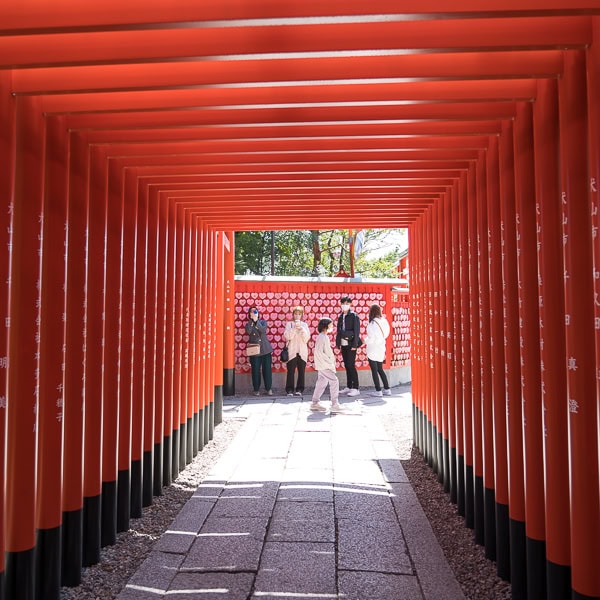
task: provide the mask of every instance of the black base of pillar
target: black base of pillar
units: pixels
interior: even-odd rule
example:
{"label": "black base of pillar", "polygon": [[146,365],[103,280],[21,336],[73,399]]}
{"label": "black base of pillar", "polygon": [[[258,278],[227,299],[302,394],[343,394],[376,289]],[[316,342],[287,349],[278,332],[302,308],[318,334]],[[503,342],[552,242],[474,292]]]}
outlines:
{"label": "black base of pillar", "polygon": [[87,567],[96,564],[100,561],[101,538],[101,495],[84,498],[83,513],[83,539],[82,566]]}
{"label": "black base of pillar", "polygon": [[39,600],[60,600],[61,574],[61,555],[62,533],[61,526],[50,529],[37,530],[36,535],[36,550],[35,554],[36,568],[35,576],[36,598]]}
{"label": "black base of pillar", "polygon": [[5,600],[6,597],[5,592],[6,581],[5,574],[4,572],[0,572],[0,600]]}
{"label": "black base of pillar", "polygon": [[490,560],[496,561],[496,525],[495,512],[496,508],[495,497],[495,490],[488,488],[484,488],[484,522],[485,544],[485,556]]}
{"label": "black base of pillar", "polygon": [[190,464],[195,456],[193,445],[194,447],[193,432],[193,418],[188,418],[186,426],[186,464]]}
{"label": "black base of pillar", "polygon": [[203,432],[203,436],[204,444],[207,444],[210,439],[210,429],[209,425],[210,417],[210,405],[207,404],[203,410],[203,417],[204,415],[203,423],[204,427]]}
{"label": "black base of pillar", "polygon": [[122,470],[118,472],[117,493],[117,532],[127,531],[129,529],[131,505],[131,476],[129,470]]}
{"label": "black base of pillar", "polygon": [[180,442],[179,433],[179,429],[173,429],[171,436],[171,442],[172,446],[171,453],[171,481],[175,480],[180,472],[179,457]]}
{"label": "black base of pillar", "polygon": [[215,413],[215,409],[214,398],[213,400],[209,405],[209,427],[207,440],[212,440],[214,436],[214,429],[215,421],[214,417]]}
{"label": "black base of pillar", "polygon": [[468,528],[474,529],[475,525],[475,519],[474,482],[473,465],[466,465],[465,470],[465,523]]}
{"label": "black base of pillar", "polygon": [[458,456],[457,479],[457,511],[459,515],[464,517],[466,512],[465,481],[465,473],[464,456],[460,455]]}
{"label": "black base of pillar", "polygon": [[443,487],[445,492],[449,494],[450,488],[450,469],[449,458],[450,454],[449,441],[448,439],[444,439],[442,449],[442,460],[443,482]]}
{"label": "black base of pillar", "polygon": [[436,472],[435,447],[434,440],[436,439],[437,433],[435,428],[429,419],[427,422],[427,461],[429,466]]}
{"label": "black base of pillar", "polygon": [[475,475],[474,486],[474,516],[475,542],[479,545],[483,546],[485,543],[485,533],[484,498],[484,490],[483,477]]}
{"label": "black base of pillar", "polygon": [[6,600],[34,600],[35,582],[35,550],[33,549],[19,552],[7,552],[5,557],[6,561],[5,580],[5,584]]}
{"label": "black base of pillar", "polygon": [[172,460],[171,456],[172,448],[172,443],[171,436],[164,436],[163,441],[163,452],[162,456],[163,460],[162,469],[162,484],[164,488],[172,484],[172,480],[171,474],[172,472]]}
{"label": "black base of pillar", "polygon": [[163,479],[163,442],[159,442],[154,444],[153,461],[153,495],[158,496],[162,495]]}
{"label": "black base of pillar", "polygon": [[437,474],[438,482],[442,484],[444,480],[444,473],[443,450],[443,446],[444,442],[443,437],[441,431],[439,431],[436,436],[436,458]]}
{"label": "black base of pillar", "polygon": [[497,573],[500,578],[506,581],[510,581],[510,539],[509,512],[508,505],[496,503],[496,509],[495,513],[496,521],[496,561]]}
{"label": "black base of pillar", "polygon": [[214,387],[214,425],[217,426],[222,422],[223,418],[223,386],[219,385]]}
{"label": "black base of pillar", "polygon": [[81,573],[83,561],[83,509],[78,510],[63,512],[62,519],[62,546],[61,577],[62,585],[71,587],[78,586],[81,582]]}
{"label": "black base of pillar", "polygon": [[199,451],[202,451],[206,443],[204,432],[205,410],[205,408],[201,408],[198,414],[198,445]]}
{"label": "black base of pillar", "polygon": [[113,545],[116,541],[117,521],[117,481],[103,482],[102,487],[101,514],[101,546]]}
{"label": "black base of pillar", "polygon": [[154,454],[152,450],[144,451],[142,458],[142,507],[146,507],[151,505],[153,501],[153,483],[154,479],[153,475],[154,461]]}
{"label": "black base of pillar", "polygon": [[187,431],[187,418],[186,421],[180,424],[179,429],[179,471],[183,470],[188,463],[187,458],[187,442],[188,438]]}
{"label": "black base of pillar", "polygon": [[192,441],[192,451],[194,458],[198,453],[199,449],[198,448],[198,439],[197,435],[198,429],[198,414],[196,411],[193,415],[190,426],[190,429]]}
{"label": "black base of pillar", "polygon": [[132,461],[130,470],[131,474],[130,499],[130,518],[140,518],[142,515],[142,482],[143,478],[142,469],[142,460],[135,460],[137,461]]}
{"label": "black base of pillar", "polygon": [[235,396],[235,369],[223,369],[223,392],[224,396]]}
{"label": "black base of pillar", "polygon": [[526,552],[526,544],[525,523],[511,518],[509,522],[510,540],[510,576],[512,596],[513,600],[525,600],[527,597],[527,575]]}
{"label": "black base of pillar", "polygon": [[568,566],[559,565],[546,560],[547,600],[559,600],[570,597],[571,592],[571,568]]}
{"label": "black base of pillar", "polygon": [[449,491],[450,497],[450,501],[455,504],[457,503],[457,489],[458,485],[457,478],[457,461],[456,448],[450,448],[450,463],[449,467],[450,481],[450,486]]}
{"label": "black base of pillar", "polygon": [[527,594],[527,598],[546,598],[546,545],[545,541],[537,540],[527,537],[526,540]]}

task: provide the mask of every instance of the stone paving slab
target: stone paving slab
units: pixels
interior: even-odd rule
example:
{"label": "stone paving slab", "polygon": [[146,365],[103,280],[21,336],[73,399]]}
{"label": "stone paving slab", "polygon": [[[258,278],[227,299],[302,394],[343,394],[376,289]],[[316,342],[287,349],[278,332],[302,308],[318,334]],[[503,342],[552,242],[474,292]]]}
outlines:
{"label": "stone paving slab", "polygon": [[255,577],[254,573],[230,573],[218,572],[206,573],[187,572],[177,574],[173,580],[168,596],[169,600],[189,600],[195,598],[207,600],[247,600],[252,592]]}
{"label": "stone paving slab", "polygon": [[326,502],[288,502],[282,501],[277,503],[272,517],[267,536],[267,541],[317,542],[326,542],[335,543],[336,537],[333,508],[333,504]]}
{"label": "stone paving slab", "polygon": [[159,598],[247,599],[306,598],[355,600],[460,600],[464,598],[412,489],[383,424],[384,414],[411,415],[410,396],[403,388],[393,396],[375,400],[362,393],[358,401],[341,398],[347,414],[313,413],[308,409],[310,398],[263,397],[225,399],[223,414],[247,419],[240,431],[122,593],[118,600],[147,600]]}
{"label": "stone paving slab", "polygon": [[236,572],[257,570],[266,534],[268,517],[242,517],[232,518],[211,516],[206,522],[190,549],[181,566],[181,570],[191,571],[223,571]]}
{"label": "stone paving slab", "polygon": [[421,591],[416,577],[386,573],[379,573],[359,571],[348,571],[340,570],[338,575],[339,581],[339,597],[345,600],[364,600],[368,599],[387,600],[423,600],[424,596]]}
{"label": "stone paving slab", "polygon": [[335,545],[331,543],[273,542],[267,542],[264,548],[260,569],[256,578],[255,591],[255,597],[271,593],[283,593],[292,598],[302,594],[308,594],[319,595],[323,594],[336,596],[337,592],[335,556]]}
{"label": "stone paving slab", "polygon": [[381,519],[379,515],[371,513],[371,516],[365,514],[361,520],[356,518],[346,519],[338,519],[338,568],[346,570],[356,570],[414,575],[407,547],[402,536],[402,531],[396,519]]}

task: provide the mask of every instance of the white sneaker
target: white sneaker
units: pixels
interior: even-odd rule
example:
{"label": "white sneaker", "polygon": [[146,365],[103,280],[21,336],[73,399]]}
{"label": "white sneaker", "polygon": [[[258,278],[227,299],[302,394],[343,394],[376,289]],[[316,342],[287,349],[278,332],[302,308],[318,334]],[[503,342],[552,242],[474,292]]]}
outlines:
{"label": "white sneaker", "polygon": [[288,392],[287,395],[288,397],[292,397],[295,395],[291,392]]}
{"label": "white sneaker", "polygon": [[346,387],[338,392],[340,393],[338,394],[348,394],[351,390],[350,388]]}
{"label": "white sneaker", "polygon": [[326,408],[318,402],[312,402],[310,406],[310,410],[313,411],[325,412],[326,410]]}
{"label": "white sneaker", "polygon": [[334,414],[343,412],[343,408],[338,404],[332,404],[330,408],[330,413],[332,413]]}
{"label": "white sneaker", "polygon": [[347,396],[352,397],[352,396],[356,396],[360,395],[360,393],[358,389],[351,389],[347,394]]}
{"label": "white sneaker", "polygon": [[392,395],[392,392],[390,388],[388,388],[383,390],[383,395],[390,396]]}
{"label": "white sneaker", "polygon": [[370,393],[371,396],[376,397],[381,397],[383,396],[383,392],[380,390],[378,391],[374,391]]}

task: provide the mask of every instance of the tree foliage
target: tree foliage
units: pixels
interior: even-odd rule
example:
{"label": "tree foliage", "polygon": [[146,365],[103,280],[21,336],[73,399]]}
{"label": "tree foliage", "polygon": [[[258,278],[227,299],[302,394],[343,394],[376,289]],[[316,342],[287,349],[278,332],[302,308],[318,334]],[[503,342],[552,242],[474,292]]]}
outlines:
{"label": "tree foliage", "polygon": [[[350,273],[349,231],[335,230],[313,230],[311,231],[263,231],[237,232],[235,240],[236,255],[235,260],[235,274],[246,275],[317,276],[334,276],[341,272]],[[406,246],[404,230],[365,230],[364,245],[361,253],[355,258],[355,274],[373,278],[390,277],[399,277],[396,268],[401,248],[398,240],[402,240],[402,244]]]}

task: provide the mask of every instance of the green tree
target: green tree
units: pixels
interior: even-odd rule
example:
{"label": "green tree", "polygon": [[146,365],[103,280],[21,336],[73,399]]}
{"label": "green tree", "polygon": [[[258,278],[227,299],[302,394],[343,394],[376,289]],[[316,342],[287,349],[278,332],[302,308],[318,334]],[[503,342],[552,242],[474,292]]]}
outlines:
{"label": "green tree", "polygon": [[[302,276],[333,276],[342,271],[350,274],[349,232],[344,230],[312,230],[310,231],[278,231],[274,233],[274,257],[275,275]],[[395,269],[400,251],[399,240],[405,241],[399,230],[365,230],[362,252],[355,258],[355,273],[367,277],[399,277]],[[236,274],[271,275],[271,241],[272,231],[236,232]]]}

